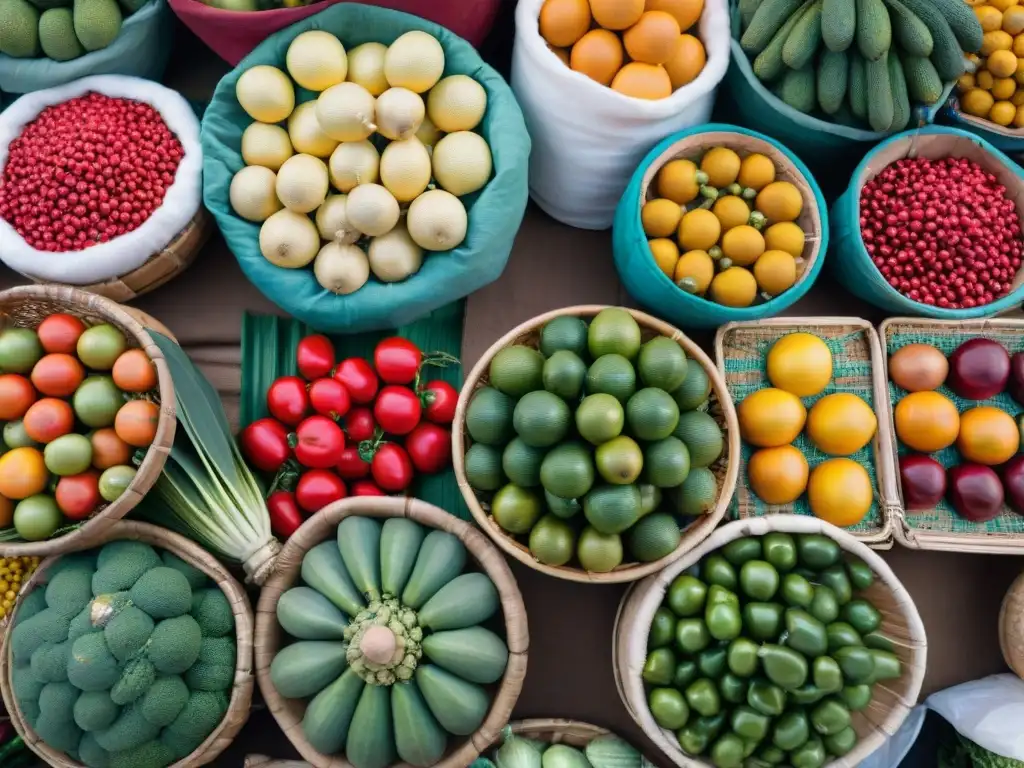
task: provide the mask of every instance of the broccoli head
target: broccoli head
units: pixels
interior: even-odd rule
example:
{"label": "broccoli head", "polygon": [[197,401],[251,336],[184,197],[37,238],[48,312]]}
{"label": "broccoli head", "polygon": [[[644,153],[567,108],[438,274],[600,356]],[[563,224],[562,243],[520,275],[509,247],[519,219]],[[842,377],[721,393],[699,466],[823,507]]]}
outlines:
{"label": "broccoli head", "polygon": [[113,702],[108,691],[83,692],[78,698],[74,707],[74,721],[84,731],[88,732],[106,729],[116,721],[120,714],[120,707]]}
{"label": "broccoli head", "polygon": [[82,736],[78,749],[80,760],[89,768],[110,768],[110,754],[98,744],[93,734],[87,732]]}
{"label": "broccoli head", "polygon": [[144,717],[151,723],[160,727],[166,726],[173,722],[189,699],[190,690],[181,677],[175,675],[159,677],[144,695],[140,706]]}
{"label": "broccoli head", "polygon": [[200,590],[196,593],[192,603],[191,614],[199,623],[204,637],[222,637],[234,631],[234,618],[229,601],[223,591],[218,588],[214,587]]}
{"label": "broccoli head", "polygon": [[200,627],[194,618],[188,615],[165,619],[158,624],[151,635],[146,653],[158,672],[162,674],[181,674],[194,664],[200,654],[202,638]]}
{"label": "broccoli head", "polygon": [[171,618],[181,616],[188,613],[191,607],[192,593],[187,579],[180,571],[164,566],[158,566],[144,573],[128,592],[132,603],[155,619]]}
{"label": "broccoli head", "polygon": [[156,679],[156,671],[150,660],[144,657],[139,657],[131,660],[125,665],[123,673],[111,690],[111,698],[116,704],[123,705],[136,701],[145,694]]}
{"label": "broccoli head", "polygon": [[150,637],[155,627],[153,619],[146,613],[134,606],[128,605],[109,621],[103,630],[107,645],[114,657],[123,663],[143,648]]}
{"label": "broccoli head", "polygon": [[188,563],[173,553],[167,550],[163,550],[160,555],[163,562],[166,566],[180,571],[187,579],[193,591],[200,589],[206,586],[210,580],[208,576],[202,571]]}
{"label": "broccoli head", "polygon": [[98,691],[110,689],[122,675],[118,661],[111,653],[101,633],[91,633],[74,640],[68,665],[68,680],[76,687],[83,691]]}
{"label": "broccoli head", "polygon": [[76,567],[64,569],[50,579],[46,588],[46,601],[49,608],[70,619],[80,613],[93,597],[91,585],[92,572],[83,568]]}
{"label": "broccoli head", "polygon": [[124,540],[117,540],[104,545],[100,550],[97,559],[97,569],[92,577],[91,588],[94,595],[130,589],[145,572],[161,564],[161,560],[154,548],[143,542]]}

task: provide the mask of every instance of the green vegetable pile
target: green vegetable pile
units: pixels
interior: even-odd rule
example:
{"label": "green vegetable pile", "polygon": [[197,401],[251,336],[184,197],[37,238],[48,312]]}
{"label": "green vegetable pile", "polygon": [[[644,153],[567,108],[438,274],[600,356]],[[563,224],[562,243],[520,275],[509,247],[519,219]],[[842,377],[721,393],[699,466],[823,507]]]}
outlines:
{"label": "green vegetable pile", "polygon": [[1024,768],[1024,761],[1002,756],[988,750],[960,734],[948,723],[943,723],[943,728],[940,735],[937,768]]}
{"label": "green vegetable pile", "polygon": [[225,594],[204,574],[168,551],[159,551],[142,542],[118,540],[93,551],[63,557],[47,570],[48,583],[25,596],[19,605],[11,638],[13,656],[12,689],[23,717],[47,745],[92,768],[161,768],[185,757],[201,745],[226,714],[236,663],[235,621]]}
{"label": "green vegetable pile", "polygon": [[576,316],[558,316],[540,330],[539,349],[518,343],[498,351],[490,361],[488,385],[476,390],[466,412],[465,427],[472,442],[464,457],[468,484],[489,503],[491,516],[506,533],[526,538],[531,554],[543,564],[561,567],[574,559],[588,572],[609,572],[626,562],[653,562],[673,552],[680,544],[682,527],[714,508],[720,494],[712,466],[720,459],[724,445],[721,428],[707,410],[712,385],[700,362],[688,358],[677,341],[660,335],[643,342],[640,326],[624,308],[606,308],[588,323]]}
{"label": "green vegetable pile", "polygon": [[471,764],[470,768],[547,768],[642,768],[651,766],[636,749],[617,736],[610,734],[599,736],[590,741],[582,750],[565,744],[553,744],[540,740],[514,734],[510,725],[502,730],[502,745],[493,752],[493,760],[482,756]]}
{"label": "green vegetable pile", "polygon": [[428,529],[406,518],[389,518],[382,524],[374,518],[348,517],[339,524],[336,541],[328,540],[308,550],[301,564],[302,585],[286,590],[277,603],[278,624],[297,641],[279,650],[272,663],[269,676],[280,695],[294,699],[310,698],[301,724],[306,738],[317,751],[328,755],[342,752],[354,768],[382,768],[400,760],[424,768],[437,762],[447,750],[449,734],[464,737],[478,730],[490,707],[491,693],[484,686],[497,682],[504,673],[509,653],[503,638],[481,625],[499,613],[499,595],[488,575],[464,570],[468,553],[459,538],[447,532]]}
{"label": "green vegetable pile", "polygon": [[675,732],[682,749],[691,756],[707,755],[717,768],[765,768],[782,764],[798,768],[817,768],[850,752],[859,740],[851,724],[851,713],[868,707],[874,683],[899,678],[903,670],[890,641],[878,632],[882,615],[869,601],[854,594],[871,586],[874,574],[860,559],[844,558],[838,543],[824,536],[775,533],[738,539],[704,558],[694,572],[683,572],[673,581],[651,624],[644,673],[650,711],[659,726]]}

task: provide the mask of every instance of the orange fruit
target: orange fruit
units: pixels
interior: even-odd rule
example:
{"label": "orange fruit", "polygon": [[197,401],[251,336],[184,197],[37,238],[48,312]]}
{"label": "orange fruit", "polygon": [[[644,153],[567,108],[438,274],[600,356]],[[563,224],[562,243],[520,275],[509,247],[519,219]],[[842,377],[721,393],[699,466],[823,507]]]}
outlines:
{"label": "orange fruit", "polygon": [[549,50],[557,56],[566,66],[570,66],[570,54],[566,49],[553,46],[549,44],[548,45]]}
{"label": "orange fruit", "polygon": [[863,399],[852,393],[842,392],[828,395],[817,401],[809,411],[806,426],[807,436],[816,447],[824,453],[839,456],[848,456],[854,454],[868,444],[875,435],[877,427],[877,419],[873,411]]}
{"label": "orange fruit", "polygon": [[873,499],[873,490],[870,477],[863,466],[849,458],[835,458],[824,461],[811,471],[807,489],[809,506],[814,516],[840,527],[848,527],[860,522],[870,509]]}
{"label": "orange fruit", "polygon": [[634,25],[644,12],[644,0],[590,0],[590,11],[599,26],[611,30],[624,30]]}
{"label": "orange fruit", "polygon": [[0,495],[8,499],[19,500],[43,492],[50,474],[44,463],[43,455],[39,450],[29,447],[18,447],[0,457]]}
{"label": "orange fruit", "polygon": [[696,164],[690,159],[674,159],[665,164],[657,173],[656,182],[658,196],[670,199],[681,205],[685,205],[693,201],[699,193],[699,186],[696,176],[698,170]]}
{"label": "orange fruit", "polygon": [[698,250],[707,251],[718,243],[721,233],[721,224],[716,216],[710,210],[699,208],[684,213],[680,221],[677,232],[678,243],[683,251]]}
{"label": "orange fruit", "polygon": [[669,75],[673,89],[677,89],[690,83],[700,75],[706,63],[706,53],[702,42],[693,35],[683,34],[678,37],[673,54],[664,64],[665,68]]}
{"label": "orange fruit", "polygon": [[999,408],[988,406],[979,406],[965,411],[960,417],[960,427],[956,445],[963,458],[969,461],[991,466],[1001,464],[1009,460],[1018,450],[1020,442],[1020,433],[1013,418]]}
{"label": "orange fruit", "polygon": [[926,453],[936,452],[950,446],[956,441],[960,426],[960,417],[954,403],[942,394],[934,391],[921,391],[908,394],[897,403],[894,412],[894,423],[897,437],[910,448]]}
{"label": "orange fruit", "polygon": [[538,21],[540,34],[550,45],[558,47],[570,47],[590,29],[591,19],[590,7],[587,0],[546,0],[541,8]]}
{"label": "orange fruit", "polygon": [[775,447],[792,443],[803,429],[806,419],[806,410],[799,398],[788,392],[773,388],[764,388],[748,395],[738,404],[737,413],[742,438],[749,444],[759,447]]}
{"label": "orange fruit", "polygon": [[663,11],[648,11],[641,16],[637,23],[623,33],[623,41],[627,52],[633,60],[651,64],[663,64],[673,57],[680,35],[680,29],[675,17]]}
{"label": "orange fruit", "polygon": [[603,85],[609,85],[622,66],[624,59],[623,45],[616,33],[603,29],[594,29],[587,32],[572,48],[569,58],[569,65],[572,69],[585,75]]}
{"label": "orange fruit", "polygon": [[766,370],[768,378],[772,385],[802,398],[819,394],[828,386],[833,374],[833,358],[829,348],[822,339],[810,333],[802,332],[792,332],[781,337],[773,343],[766,356]]}
{"label": "orange fruit", "polygon": [[661,99],[669,96],[673,92],[669,76],[663,67],[639,62],[630,62],[621,68],[612,81],[611,85],[612,89],[631,97],[652,100]]}
{"label": "orange fruit", "polygon": [[747,464],[747,478],[752,491],[765,503],[775,505],[788,504],[797,500],[805,490],[808,482],[809,468],[805,457],[801,451],[792,445],[785,445],[776,447],[759,449],[752,454]]}
{"label": "orange fruit", "polygon": [[665,11],[674,16],[680,28],[684,32],[698,22],[704,7],[704,0],[646,0],[645,11]]}

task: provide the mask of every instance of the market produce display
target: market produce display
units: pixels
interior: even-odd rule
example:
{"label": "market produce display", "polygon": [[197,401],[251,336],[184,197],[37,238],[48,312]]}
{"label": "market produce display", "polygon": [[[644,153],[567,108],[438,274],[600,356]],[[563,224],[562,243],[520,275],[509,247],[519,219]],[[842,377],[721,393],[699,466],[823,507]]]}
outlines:
{"label": "market produce display", "polygon": [[601,574],[634,562],[654,562],[674,552],[681,542],[681,529],[716,507],[720,487],[716,473],[725,445],[722,429],[708,410],[711,383],[699,360],[688,359],[678,341],[659,335],[645,338],[638,323],[625,308],[602,309],[590,322],[573,315],[558,316],[542,327],[537,345],[515,344],[501,349],[490,360],[486,385],[475,390],[466,410],[464,428],[470,443],[462,460],[468,485],[486,502],[491,516],[506,535],[518,537],[537,561],[550,566],[568,565]]}
{"label": "market produce display", "polygon": [[280,696],[308,700],[301,726],[306,740],[319,754],[341,755],[355,768],[382,768],[398,761],[425,768],[438,762],[450,744],[475,732],[487,716],[493,694],[488,687],[502,679],[510,653],[503,638],[483,625],[499,613],[499,594],[488,574],[467,569],[467,549],[455,535],[398,516],[384,520],[349,515],[338,526],[336,535],[308,550],[301,561],[301,584],[284,591],[276,605],[277,622],[296,641],[279,649],[270,667],[270,680]]}
{"label": "market produce display", "polygon": [[959,107],[963,113],[987,120],[1000,127],[1024,128],[1024,111],[1018,108],[1024,104],[1024,90],[1020,89],[1024,81],[1024,69],[1018,65],[1024,54],[1024,9],[1015,2],[992,2],[970,3],[984,33],[980,50],[967,56],[973,67],[957,79]]}
{"label": "market produce display", "polygon": [[650,712],[659,726],[673,732],[686,755],[708,757],[717,768],[751,765],[787,765],[816,768],[850,753],[859,741],[852,719],[871,703],[876,688],[887,688],[904,673],[892,641],[879,632],[883,618],[877,607],[861,595],[875,579],[865,562],[844,553],[835,541],[820,534],[772,533],[738,538],[705,556],[695,569],[683,572],[672,581],[651,625],[648,637],[648,652],[642,673]]}
{"label": "market produce display", "polygon": [[208,576],[172,553],[136,540],[116,540],[88,552],[62,556],[47,568],[45,585],[36,586],[19,604],[9,640],[13,662],[10,683],[21,716],[46,745],[91,768],[162,768],[188,756],[208,738],[226,713],[236,666],[235,620],[227,597]]}
{"label": "market produce display", "polygon": [[0,27],[0,53],[15,58],[33,59],[43,57],[59,62],[68,61],[108,47],[119,35],[123,20],[141,9],[150,0],[4,0],[0,7],[0,17],[4,22]]}
{"label": "market produce display", "polygon": [[538,20],[539,32],[553,53],[570,68],[624,95],[644,99],[666,98],[698,77],[706,65],[706,52],[696,28],[704,8],[704,0],[657,0],[621,2],[617,0],[546,0],[541,7]]}
{"label": "market produce display", "polygon": [[804,272],[808,235],[797,221],[804,209],[803,194],[794,182],[779,177],[775,162],[765,154],[735,150],[724,146],[712,146],[699,157],[672,159],[658,170],[641,210],[641,221],[654,260],[659,269],[682,290],[728,307],[748,307],[760,300],[766,301],[790,289]]}
{"label": "market produce display", "polygon": [[[335,35],[318,30],[301,33],[288,47],[284,71],[262,64],[243,73],[236,85],[237,100],[254,121],[242,136],[242,155],[247,165],[233,177],[229,192],[234,213],[249,221],[260,222],[260,253],[274,265],[294,270],[313,264],[313,273],[323,289],[346,295],[362,289],[372,274],[381,283],[399,282],[417,273],[428,253],[451,251],[465,240],[468,225],[467,202],[462,199],[484,188],[492,174],[492,155],[486,140],[475,131],[487,107],[485,88],[467,74],[442,77],[446,61],[440,43],[426,32],[410,31],[389,45],[368,42],[347,52]],[[295,86],[320,94],[313,100],[296,104]]]}
{"label": "market produce display", "polygon": [[472,768],[525,768],[529,766],[546,766],[571,768],[622,768],[622,766],[641,765],[646,760],[639,751],[618,736],[608,733],[596,736],[580,747],[558,741],[549,741],[526,734],[517,734],[514,725],[504,727],[501,737],[501,744],[486,757],[479,758],[471,764]]}

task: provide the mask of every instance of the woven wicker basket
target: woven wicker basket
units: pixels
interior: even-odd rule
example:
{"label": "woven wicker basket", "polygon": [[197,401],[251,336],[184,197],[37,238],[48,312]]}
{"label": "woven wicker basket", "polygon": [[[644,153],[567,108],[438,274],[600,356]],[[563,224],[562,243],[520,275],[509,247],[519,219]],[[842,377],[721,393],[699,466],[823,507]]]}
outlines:
{"label": "woven wicker basket", "polygon": [[[79,551],[111,541],[124,539],[140,541],[171,552],[206,574],[217,584],[227,597],[234,614],[237,649],[235,674],[227,712],[219,724],[201,745],[188,756],[172,764],[169,768],[181,768],[208,764],[224,751],[248,720],[254,685],[252,672],[254,623],[251,605],[245,591],[221,563],[198,545],[175,533],[151,524],[131,521],[120,521],[106,529],[101,537],[69,551]],[[5,706],[18,733],[33,752],[55,768],[85,768],[82,764],[45,744],[26,723],[22,717],[11,687],[12,652],[9,632],[5,632],[0,653],[0,688]],[[43,561],[26,585],[23,596],[43,582],[47,568],[60,557],[56,556]]]}
{"label": "woven wicker basket", "polygon": [[[892,434],[888,409],[877,405],[888,400],[882,351],[874,327],[864,319],[843,317],[768,318],[755,323],[731,323],[719,329],[715,339],[716,360],[731,395],[737,404],[751,392],[771,385],[767,378],[764,359],[770,346],[780,337],[798,331],[809,332],[824,340],[832,352],[834,369],[832,382],[822,393],[851,392],[865,399],[878,416],[877,432],[870,445],[851,457],[874,472],[875,503],[862,522],[850,528],[849,532],[864,543],[877,549],[892,548],[894,510],[898,505],[895,474],[891,450]],[[804,497],[789,505],[767,505],[757,497],[749,487],[745,466],[753,449],[744,444],[742,466],[733,505],[734,514],[741,519],[776,513],[811,514]],[[824,458],[802,434],[795,443],[813,464]]]}
{"label": "woven wicker basket", "polygon": [[535,317],[521,324],[496,341],[481,357],[467,376],[460,394],[453,424],[453,465],[461,492],[475,520],[500,548],[531,568],[560,579],[584,583],[620,583],[634,581],[659,570],[694,547],[707,536],[723,518],[734,490],[739,469],[740,442],[735,410],[723,380],[711,361],[699,346],[676,328],[648,314],[626,308],[641,327],[643,341],[662,335],[677,341],[688,357],[697,361],[705,368],[712,386],[710,413],[715,417],[725,435],[725,451],[712,467],[718,482],[719,498],[713,510],[687,527],[676,550],[665,557],[649,563],[626,563],[607,573],[591,573],[576,567],[546,565],[536,560],[527,547],[504,531],[491,516],[467,481],[463,456],[471,443],[465,424],[466,412],[474,391],[487,384],[489,365],[495,354],[505,347],[516,344],[538,347],[540,330],[550,320],[564,315],[591,318],[607,307],[600,305],[584,305],[555,310]]}
{"label": "woven wicker basket", "polygon": [[[996,554],[1024,554],[1024,517],[1006,506],[998,517],[986,523],[972,523],[959,516],[945,499],[933,510],[912,512],[905,510],[898,469],[895,474],[898,505],[894,509],[894,536],[902,546],[919,549]],[[888,354],[911,342],[935,345],[947,356],[966,340],[980,336],[999,342],[1012,354],[1024,350],[1024,319],[941,320],[924,318],[894,317],[883,322],[879,329],[887,370]],[[990,400],[979,402],[962,400],[945,387],[941,387],[939,391],[953,400],[961,412],[976,405],[994,405],[1015,416],[1021,407],[1007,394],[1000,394]],[[895,403],[906,393],[887,379],[889,422],[894,423],[892,414]],[[946,468],[960,461],[955,446],[934,455]],[[899,442],[893,433],[891,444],[894,467],[898,467]]]}
{"label": "woven wicker basket", "polygon": [[999,617],[998,630],[1001,652],[1008,667],[1020,677],[1024,678],[1024,573],[1016,578],[1007,591],[1002,603]]}
{"label": "woven wicker basket", "polygon": [[[418,499],[394,497],[353,497],[333,503],[311,516],[285,543],[277,560],[275,572],[263,586],[256,609],[255,662],[257,682],[268,707],[287,737],[304,758],[317,768],[352,768],[342,755],[324,755],[312,747],[303,735],[302,722],[306,707],[306,701],[284,698],[278,693],[270,678],[271,663],[280,647],[283,634],[276,617],[276,607],[280,596],[298,581],[303,557],[307,551],[321,542],[334,537],[341,521],[350,516],[362,516],[379,518],[406,517],[427,527],[441,529],[458,537],[479,566],[492,580],[499,593],[509,654],[506,670],[493,699],[489,713],[480,728],[438,762],[435,768],[462,768],[474,760],[498,735],[508,720],[521,690],[526,671],[529,639],[526,612],[516,580],[503,557],[476,528],[439,508]],[[401,764],[392,768],[410,768]]]}
{"label": "woven wicker basket", "polygon": [[774,531],[824,535],[836,541],[843,549],[864,561],[876,574],[875,582],[863,593],[880,611],[883,618],[879,631],[891,640],[903,666],[903,674],[899,679],[876,685],[871,703],[862,711],[853,713],[852,725],[859,737],[858,745],[846,756],[829,762],[824,768],[853,768],[896,732],[917,701],[925,675],[927,647],[924,625],[910,595],[884,560],[864,544],[845,531],[815,518],[796,515],[774,515],[737,521],[718,529],[696,549],[661,572],[632,586],[620,603],[613,632],[613,668],[620,696],[630,714],[647,736],[669,756],[676,765],[688,768],[712,765],[706,761],[688,756],[681,750],[673,733],[658,727],[649,709],[641,675],[646,656],[649,627],[669,585],[677,575],[698,563],[703,557],[737,538],[762,535]]}
{"label": "woven wicker basket", "polygon": [[34,285],[14,287],[0,293],[0,325],[36,328],[43,319],[51,314],[61,312],[77,316],[88,325],[110,323],[124,332],[131,346],[142,348],[153,362],[157,372],[160,415],[156,436],[129,487],[116,501],[102,508],[79,527],[61,537],[35,542],[0,542],[0,556],[21,555],[47,556],[81,548],[102,538],[111,525],[128,514],[157,480],[173,443],[176,424],[175,396],[170,372],[162,353],[143,326],[121,306],[111,300],[70,287]]}

